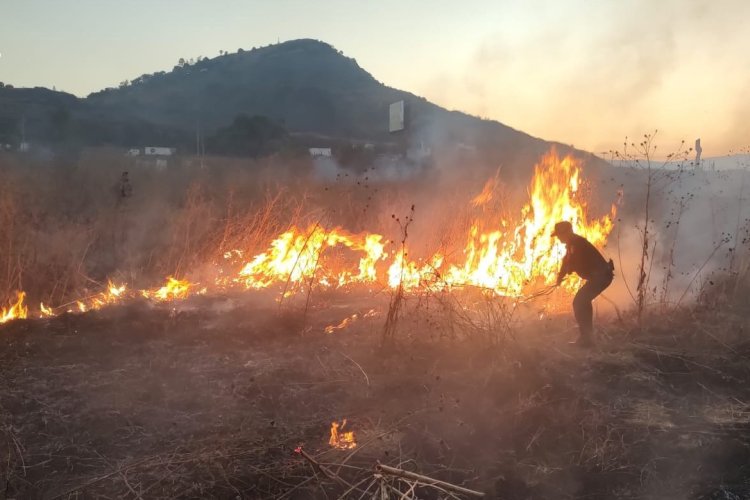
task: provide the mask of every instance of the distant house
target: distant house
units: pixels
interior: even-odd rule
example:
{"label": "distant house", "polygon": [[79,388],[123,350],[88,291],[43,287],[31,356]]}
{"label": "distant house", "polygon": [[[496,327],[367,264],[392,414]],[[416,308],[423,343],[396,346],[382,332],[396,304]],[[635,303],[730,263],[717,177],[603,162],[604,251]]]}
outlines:
{"label": "distant house", "polygon": [[332,157],[332,149],[330,148],[309,148],[309,153],[311,157]]}
{"label": "distant house", "polygon": [[31,143],[27,142],[22,142],[19,144],[18,151],[21,152],[29,152],[31,148]]}
{"label": "distant house", "polygon": [[176,152],[173,148],[163,147],[144,147],[144,155],[149,156],[172,156]]}
{"label": "distant house", "polygon": [[156,168],[157,170],[161,170],[167,167],[169,163],[169,158],[175,155],[176,151],[174,148],[154,146],[149,146],[142,149],[136,148],[131,148],[126,152],[126,156],[137,158],[136,164],[145,167]]}

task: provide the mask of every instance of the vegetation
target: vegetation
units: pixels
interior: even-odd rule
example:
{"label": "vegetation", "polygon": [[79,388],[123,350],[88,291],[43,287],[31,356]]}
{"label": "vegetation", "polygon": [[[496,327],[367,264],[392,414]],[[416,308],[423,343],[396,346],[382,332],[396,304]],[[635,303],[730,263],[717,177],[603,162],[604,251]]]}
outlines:
{"label": "vegetation", "polygon": [[[0,299],[26,290],[28,303],[58,306],[56,316],[6,322],[0,334],[0,498],[466,498],[478,491],[499,498],[664,498],[729,499],[750,497],[750,339],[750,308],[750,215],[745,202],[745,171],[706,174],[685,164],[685,152],[656,163],[653,134],[616,155],[620,169],[587,156],[586,177],[591,213],[604,214],[620,192],[616,229],[605,252],[616,259],[623,297],[598,299],[598,346],[590,351],[566,345],[576,332],[565,291],[548,289],[526,296],[499,295],[483,286],[406,290],[404,266],[391,287],[332,286],[315,280],[320,255],[310,278],[265,289],[241,293],[231,286],[170,303],[148,302],[141,297],[85,314],[73,312],[77,300],[102,290],[110,279],[137,289],[161,283],[167,275],[214,283],[226,276],[218,262],[238,253],[245,260],[267,250],[270,241],[294,226],[321,228],[325,239],[337,228],[382,233],[385,254],[406,261],[409,253],[449,257],[461,251],[474,221],[511,221],[537,155],[550,145],[498,124],[443,110],[414,96],[384,86],[328,44],[302,40],[218,56],[181,59],[171,72],[144,75],[83,99],[45,89],[17,89],[0,85],[0,143],[40,142],[50,154],[0,153]],[[397,160],[384,165],[372,146],[394,141],[384,130],[387,104],[400,98],[409,101],[415,134],[435,134],[434,162],[410,177]],[[167,163],[123,155],[122,148],[141,144],[175,146],[202,154],[171,157]],[[334,157],[324,159],[335,172],[326,178],[299,147],[333,144]],[[345,417],[358,445],[344,450],[329,446],[329,428]],[[468,203],[494,173],[491,203]],[[122,197],[121,173],[128,171],[133,195]],[[333,248],[330,259],[343,261],[352,248]]]}
{"label": "vegetation", "polygon": [[207,140],[207,149],[209,153],[224,156],[257,157],[266,156],[274,152],[280,151],[290,140],[288,133],[280,126],[265,117],[257,116],[250,117],[242,114],[236,117],[230,126],[221,128]]}

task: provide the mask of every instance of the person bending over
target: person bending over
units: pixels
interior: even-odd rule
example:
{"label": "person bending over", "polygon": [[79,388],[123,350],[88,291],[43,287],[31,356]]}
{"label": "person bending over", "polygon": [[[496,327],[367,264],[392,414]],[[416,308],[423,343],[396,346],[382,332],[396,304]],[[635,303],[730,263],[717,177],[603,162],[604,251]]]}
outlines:
{"label": "person bending over", "polygon": [[569,273],[575,273],[586,281],[576,294],[573,301],[574,315],[579,327],[580,335],[574,343],[583,346],[589,346],[593,344],[593,310],[592,301],[611,284],[614,274],[614,265],[612,260],[607,261],[597,249],[587,240],[583,237],[574,233],[571,223],[566,221],[556,223],[552,235],[558,238],[566,247],[566,253],[563,259],[556,283],[558,287]]}

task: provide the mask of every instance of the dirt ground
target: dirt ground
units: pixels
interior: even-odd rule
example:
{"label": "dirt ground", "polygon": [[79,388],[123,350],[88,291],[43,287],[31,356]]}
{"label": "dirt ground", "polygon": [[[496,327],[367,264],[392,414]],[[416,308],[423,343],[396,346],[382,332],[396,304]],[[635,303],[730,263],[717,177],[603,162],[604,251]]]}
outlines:
{"label": "dirt ground", "polygon": [[[576,498],[750,499],[750,340],[750,322],[745,315],[688,309],[648,319],[643,330],[615,320],[600,322],[600,343],[590,351],[568,345],[575,332],[568,314],[525,321],[500,341],[451,333],[426,315],[400,321],[393,346],[381,344],[387,298],[363,296],[315,299],[307,311],[281,307],[268,297],[200,297],[178,308],[135,303],[86,314],[10,323],[0,328],[0,498],[371,498],[380,491],[407,491],[408,482],[372,473],[378,462],[483,492],[491,499]],[[330,423],[346,418],[359,446],[348,451],[328,446]],[[426,498],[470,498],[420,484],[410,491],[413,497]],[[359,320],[328,334],[323,329],[358,312]],[[300,445],[311,460],[294,451]],[[362,318],[373,307],[378,314]]]}

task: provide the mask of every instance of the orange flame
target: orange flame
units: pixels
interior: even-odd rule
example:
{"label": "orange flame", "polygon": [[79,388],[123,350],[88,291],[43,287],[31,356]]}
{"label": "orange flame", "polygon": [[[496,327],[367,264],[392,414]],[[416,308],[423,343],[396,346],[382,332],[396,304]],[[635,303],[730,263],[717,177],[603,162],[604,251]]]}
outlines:
{"label": "orange flame", "polygon": [[498,183],[499,170],[497,175],[494,177],[489,179],[485,184],[481,193],[479,194],[471,200],[471,204],[476,207],[485,205],[491,201],[494,197],[494,193]]}
{"label": "orange flame", "polygon": [[12,304],[7,308],[3,307],[0,311],[0,324],[16,319],[23,319],[27,318],[28,312],[28,307],[24,305],[25,292],[19,291],[16,294],[16,302]]}
{"label": "orange flame", "polygon": [[346,328],[357,320],[359,316],[355,313],[341,321],[338,325],[329,325],[324,328],[325,333],[330,334],[337,330]]}
{"label": "orange flame", "polygon": [[[354,282],[366,282],[375,281],[376,275],[375,264],[383,258],[384,248],[381,235],[374,234],[354,235],[339,228],[325,230],[317,224],[303,232],[293,227],[273,241],[267,251],[256,256],[241,269],[235,281],[241,283],[247,288],[265,288],[275,283],[286,282],[297,284],[316,277],[319,284],[330,286],[334,285],[339,286]],[[351,270],[340,270],[336,272],[330,267],[322,266],[321,256],[325,250],[339,245],[365,254],[359,259],[358,274]]]}
{"label": "orange flame", "polygon": [[42,318],[51,317],[55,316],[54,310],[53,309],[48,307],[42,302],[40,304],[40,312],[39,317]]}
{"label": "orange flame", "polygon": [[[519,296],[531,286],[554,283],[565,247],[551,236],[555,223],[564,220],[571,222],[576,232],[598,246],[604,244],[612,228],[615,209],[614,204],[610,214],[592,221],[588,218],[586,201],[580,196],[581,168],[572,156],[560,158],[553,149],[535,167],[535,173],[530,188],[530,201],[522,208],[518,223],[501,219],[498,229],[483,231],[483,221],[475,221],[469,231],[463,257],[449,261],[439,253],[423,261],[410,260],[408,249],[400,249],[389,256],[384,253],[384,238],[378,234],[353,235],[338,228],[326,230],[316,224],[304,232],[293,227],[271,243],[269,250],[258,255],[243,267],[236,280],[249,288],[264,288],[276,283],[314,282],[324,286],[339,286],[351,283],[374,283],[383,280],[392,288],[402,287],[407,290],[420,288],[443,289],[469,285],[491,290],[500,295]],[[336,266],[325,266],[322,253],[337,246],[342,246],[361,253],[358,270],[336,270]],[[497,179],[491,179],[472,203],[476,206],[488,203],[496,187]],[[379,262],[391,259],[385,270],[378,270]],[[571,279],[565,286],[572,290],[577,283]]]}
{"label": "orange flame", "polygon": [[512,232],[500,230],[480,233],[478,223],[472,225],[464,252],[465,258],[463,265],[452,265],[442,271],[446,285],[469,284],[495,290],[498,294],[518,296],[531,284],[553,284],[565,251],[564,245],[552,237],[553,225],[559,221],[570,221],[576,233],[584,237],[597,247],[603,245],[612,229],[615,210],[614,204],[610,214],[595,220],[588,220],[586,202],[577,196],[580,185],[580,168],[575,160],[570,156],[560,159],[554,150],[542,158],[535,168],[535,174],[532,180],[530,202],[522,209],[521,220]]}
{"label": "orange flame", "polygon": [[179,280],[171,276],[168,277],[165,285],[157,289],[147,290],[142,290],[141,293],[143,297],[160,301],[168,301],[187,298],[191,289],[195,286],[187,280]]}
{"label": "orange flame", "polygon": [[342,432],[347,423],[347,419],[343,419],[342,423],[332,422],[330,432],[329,445],[334,448],[341,449],[354,449],[357,445],[353,431]]}
{"label": "orange flame", "polygon": [[[316,223],[305,230],[292,227],[272,241],[268,249],[250,259],[238,270],[222,273],[211,286],[220,289],[237,284],[247,289],[257,289],[285,283],[285,294],[294,293],[302,285],[314,284],[323,287],[339,287],[355,283],[384,285],[392,288],[438,290],[447,290],[468,285],[492,291],[497,294],[517,297],[540,285],[554,283],[565,247],[551,236],[555,222],[570,221],[575,231],[596,246],[603,245],[612,229],[616,209],[613,204],[609,214],[597,219],[590,219],[581,191],[581,168],[571,155],[560,159],[554,148],[537,163],[529,191],[530,199],[522,209],[517,222],[501,218],[494,227],[487,227],[487,221],[479,218],[471,224],[462,253],[437,253],[425,259],[413,259],[407,247],[386,252],[386,238],[376,233],[352,234],[340,228],[326,229]],[[138,291],[144,298],[160,302],[186,298],[191,295],[205,293],[210,289],[169,276],[164,286]],[[117,303],[135,294],[127,292],[126,286],[109,282],[104,292],[73,302],[79,311],[84,312]],[[16,304],[1,310],[0,323],[27,316],[29,310],[23,304],[25,294],[19,291]],[[499,172],[471,202],[476,207],[482,207],[492,200],[499,181]],[[245,256],[243,249],[223,251],[223,258],[229,261]],[[354,316],[337,325],[326,327],[327,333],[344,328],[358,319]],[[40,317],[54,316],[56,310],[40,303]],[[574,279],[564,283],[568,290],[574,289],[580,280]]]}
{"label": "orange flame", "polygon": [[112,281],[108,281],[107,289],[99,294],[90,299],[85,307],[90,310],[96,310],[108,305],[115,304],[125,298],[126,286],[124,285],[116,286]]}

